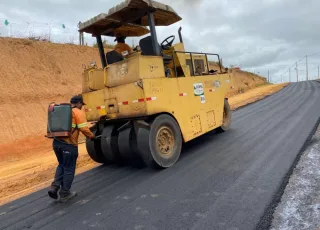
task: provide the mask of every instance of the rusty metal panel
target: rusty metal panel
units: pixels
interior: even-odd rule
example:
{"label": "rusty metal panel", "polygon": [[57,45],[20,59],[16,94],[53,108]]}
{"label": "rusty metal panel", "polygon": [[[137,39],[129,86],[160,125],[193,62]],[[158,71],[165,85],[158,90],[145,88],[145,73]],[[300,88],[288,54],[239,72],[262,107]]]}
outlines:
{"label": "rusty metal panel", "polygon": [[207,120],[208,128],[211,129],[216,127],[215,112],[213,109],[212,111],[208,111],[207,114]]}
{"label": "rusty metal panel", "polygon": [[196,114],[190,117],[190,122],[192,130],[193,135],[196,136],[197,136],[202,133],[202,128],[200,114]]}

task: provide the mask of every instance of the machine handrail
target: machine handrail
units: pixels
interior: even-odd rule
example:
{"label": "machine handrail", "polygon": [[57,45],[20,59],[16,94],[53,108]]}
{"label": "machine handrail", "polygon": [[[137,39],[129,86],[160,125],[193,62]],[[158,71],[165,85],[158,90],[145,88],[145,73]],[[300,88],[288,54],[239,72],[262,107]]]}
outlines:
{"label": "machine handrail", "polygon": [[207,69],[209,75],[209,65],[207,56],[209,55],[216,56],[217,56],[219,61],[220,73],[222,73],[222,68],[219,55],[218,54],[197,52],[183,51],[177,51],[173,50],[172,54],[172,58],[174,63],[175,73],[177,77],[177,67],[174,60],[174,54],[179,53],[190,54],[192,68],[193,74],[193,76],[195,76],[195,72],[193,62],[192,54],[196,54],[205,55],[206,59]]}

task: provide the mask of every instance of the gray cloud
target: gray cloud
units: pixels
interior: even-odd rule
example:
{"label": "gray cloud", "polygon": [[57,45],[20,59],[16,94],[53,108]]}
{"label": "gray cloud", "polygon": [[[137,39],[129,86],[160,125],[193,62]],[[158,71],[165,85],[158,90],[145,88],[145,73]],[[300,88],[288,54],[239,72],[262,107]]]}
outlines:
{"label": "gray cloud", "polygon": [[[183,6],[185,8],[199,7],[200,6],[204,3],[204,0],[177,0],[173,3],[175,4],[181,6],[179,7]],[[169,4],[171,3],[166,3]]]}
{"label": "gray cloud", "polygon": [[[167,28],[159,27],[157,31],[160,42],[165,38],[173,34],[177,36],[178,27],[183,26],[183,33],[186,50],[219,53],[223,59],[225,65],[237,65],[246,70],[258,72],[266,77],[269,69],[275,79],[280,79],[281,74],[288,76],[289,72],[288,68],[306,54],[320,52],[318,44],[320,37],[320,23],[317,12],[320,7],[320,0],[263,0],[259,1],[249,0],[199,0],[157,0],[171,6],[182,16],[183,20]],[[12,0],[5,3],[0,1],[0,20],[6,18],[14,23],[13,30],[26,31],[35,20],[36,31],[44,33],[48,31],[49,25],[43,24],[53,22],[52,37],[57,40],[68,40],[71,35],[77,40],[77,21],[85,21],[102,12],[107,12],[109,8],[121,2],[121,0],[98,0],[93,4],[88,4],[75,0],[35,0],[31,1],[19,0]],[[309,58],[309,71],[312,76],[317,75],[317,66],[320,61],[320,55],[314,55]],[[300,77],[304,76],[306,71],[305,62],[303,58],[298,64]],[[2,25],[0,27],[0,33],[6,35],[9,30]],[[93,39],[88,35],[85,39],[91,43]],[[62,31],[61,24],[66,24],[66,29]],[[290,72],[294,73],[294,67]],[[136,45],[138,40],[134,39]]]}

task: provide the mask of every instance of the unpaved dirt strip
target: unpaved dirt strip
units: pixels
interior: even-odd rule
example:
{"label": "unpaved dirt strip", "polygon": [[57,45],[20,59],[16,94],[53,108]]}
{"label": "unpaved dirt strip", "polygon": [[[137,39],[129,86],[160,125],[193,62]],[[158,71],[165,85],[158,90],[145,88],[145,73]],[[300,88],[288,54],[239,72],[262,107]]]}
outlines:
{"label": "unpaved dirt strip", "polygon": [[290,83],[281,83],[283,84],[278,84],[274,85],[272,84],[259,87],[249,90],[244,93],[233,96],[229,98],[229,101],[231,109],[234,110],[247,105],[251,103],[253,103],[266,97],[271,95],[287,86]]}
{"label": "unpaved dirt strip", "polygon": [[129,167],[107,166],[100,166],[77,176],[73,188],[80,194],[75,199],[66,204],[55,203],[47,195],[45,189],[0,207],[0,229],[101,229],[241,229],[250,230],[256,227],[283,181],[299,153],[319,119],[320,109],[320,86],[318,82],[311,81],[290,84],[278,93],[258,102],[242,108],[234,112],[232,128],[228,132],[220,134],[212,132],[197,139],[184,146],[182,156],[177,164],[166,170],[156,171],[148,169],[134,169]]}

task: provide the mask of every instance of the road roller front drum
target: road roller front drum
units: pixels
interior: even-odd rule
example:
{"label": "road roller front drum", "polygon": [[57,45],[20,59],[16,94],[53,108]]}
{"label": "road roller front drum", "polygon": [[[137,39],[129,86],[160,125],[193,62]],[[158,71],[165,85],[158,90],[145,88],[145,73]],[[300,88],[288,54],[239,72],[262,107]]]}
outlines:
{"label": "road roller front drum", "polygon": [[111,162],[119,165],[123,165],[126,163],[125,162],[122,158],[119,152],[118,141],[118,137],[117,126],[113,125],[108,125],[103,128],[101,135],[101,149],[104,156],[107,159]]}
{"label": "road roller front drum", "polygon": [[127,163],[125,164],[129,164],[134,167],[140,168],[144,166],[146,166],[138,153],[136,135],[134,127],[129,127],[124,130],[120,131],[118,138],[118,143],[119,151],[121,158]]}
{"label": "road roller front drum", "polygon": [[[107,164],[111,163],[104,157],[104,156],[101,149],[101,143],[100,139],[98,139],[94,141],[90,140],[91,139],[86,138],[86,147],[88,154],[92,160],[98,163]],[[96,129],[92,129],[92,131],[95,135],[98,133]]]}

